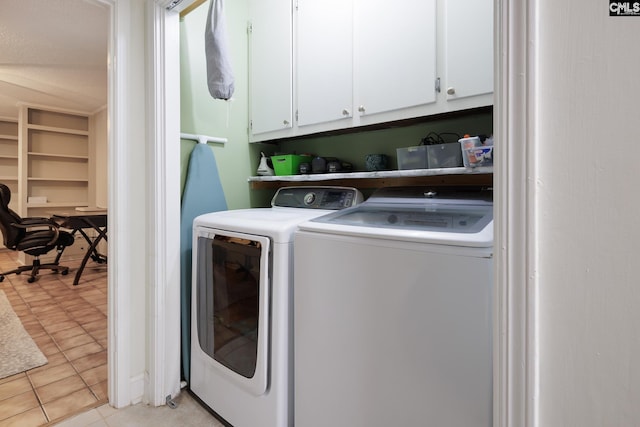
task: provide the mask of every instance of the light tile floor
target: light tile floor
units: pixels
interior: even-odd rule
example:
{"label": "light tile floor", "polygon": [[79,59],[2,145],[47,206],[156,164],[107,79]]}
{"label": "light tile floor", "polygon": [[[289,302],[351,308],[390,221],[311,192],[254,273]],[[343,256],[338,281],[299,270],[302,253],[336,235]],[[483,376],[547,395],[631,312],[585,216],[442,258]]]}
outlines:
{"label": "light tile floor", "polygon": [[[27,283],[28,274],[8,275],[0,285],[23,324],[48,360],[47,365],[0,380],[0,427],[32,427],[47,426],[68,427],[146,427],[224,427],[185,391],[174,399],[179,406],[175,409],[164,406],[156,408],[140,404],[117,410],[107,404],[107,272],[105,266],[89,262],[77,287],[72,284],[79,261],[62,262],[71,269],[67,277],[44,270],[36,283]],[[8,271],[18,266],[15,252],[0,248],[0,271]]]}
{"label": "light tile floor", "polygon": [[173,400],[179,405],[174,410],[166,406],[156,407],[140,404],[117,410],[108,405],[104,405],[86,412],[54,425],[58,427],[186,427],[225,427],[186,392],[183,392]]}
{"label": "light tile floor", "polygon": [[[8,275],[0,285],[25,328],[47,358],[48,363],[40,367],[8,377],[0,379],[0,426],[36,427],[63,419],[82,411],[102,405],[107,402],[107,274],[105,266],[89,262],[77,287],[72,285],[76,269],[80,261],[63,262],[71,269],[69,275],[56,274],[44,269],[35,283],[27,283],[28,274]],[[12,270],[17,265],[16,252],[2,249],[0,253],[0,271]]]}

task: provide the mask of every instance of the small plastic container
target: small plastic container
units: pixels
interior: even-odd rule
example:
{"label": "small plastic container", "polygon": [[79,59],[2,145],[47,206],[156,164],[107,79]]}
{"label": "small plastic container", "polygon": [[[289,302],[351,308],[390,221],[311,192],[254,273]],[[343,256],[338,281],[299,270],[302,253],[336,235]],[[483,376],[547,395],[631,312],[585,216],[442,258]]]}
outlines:
{"label": "small plastic container", "polygon": [[431,145],[427,145],[427,166],[429,169],[436,168],[446,168],[459,167],[463,166],[461,149],[459,143],[452,143],[439,144]]}
{"label": "small plastic container", "polygon": [[477,147],[473,147],[465,149],[463,155],[464,166],[467,167],[493,166],[493,146],[481,146]]}
{"label": "small plastic container", "polygon": [[473,136],[471,137],[467,135],[459,140],[461,147],[464,167],[493,166],[493,145],[483,145],[482,142],[478,136]]}
{"label": "small plastic container", "polygon": [[402,148],[397,148],[398,170],[444,168],[459,167],[463,165],[462,160],[462,152],[458,143],[447,143],[441,144],[426,145]]}
{"label": "small plastic container", "polygon": [[482,146],[482,142],[478,136],[472,136],[474,137],[466,136],[465,137],[458,140],[461,146],[462,151],[463,151],[469,148]]}
{"label": "small plastic container", "polygon": [[417,146],[401,148],[396,149],[397,154],[398,168],[399,170],[422,169],[428,168],[428,161],[427,146]]}
{"label": "small plastic container", "polygon": [[294,175],[299,173],[299,166],[301,162],[310,163],[312,158],[311,156],[290,154],[288,155],[271,156],[272,163],[274,168],[275,175],[280,176],[290,175]]}

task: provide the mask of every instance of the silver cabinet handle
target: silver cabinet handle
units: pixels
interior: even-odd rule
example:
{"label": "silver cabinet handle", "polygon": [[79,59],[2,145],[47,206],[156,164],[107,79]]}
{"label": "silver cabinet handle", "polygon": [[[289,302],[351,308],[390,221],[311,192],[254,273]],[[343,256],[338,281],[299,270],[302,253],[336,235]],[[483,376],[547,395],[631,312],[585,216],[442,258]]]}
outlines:
{"label": "silver cabinet handle", "polygon": [[366,112],[365,111],[365,109],[364,105],[360,105],[358,108],[358,111],[362,113]]}
{"label": "silver cabinet handle", "polygon": [[349,110],[345,109],[342,110],[342,115],[345,116],[349,116],[350,114]]}
{"label": "silver cabinet handle", "polygon": [[288,126],[290,122],[289,121],[285,119],[284,121],[283,119],[283,125],[287,126],[287,124]]}
{"label": "silver cabinet handle", "polygon": [[455,88],[453,87],[449,87],[447,90],[447,94],[450,95],[454,95],[455,93]]}

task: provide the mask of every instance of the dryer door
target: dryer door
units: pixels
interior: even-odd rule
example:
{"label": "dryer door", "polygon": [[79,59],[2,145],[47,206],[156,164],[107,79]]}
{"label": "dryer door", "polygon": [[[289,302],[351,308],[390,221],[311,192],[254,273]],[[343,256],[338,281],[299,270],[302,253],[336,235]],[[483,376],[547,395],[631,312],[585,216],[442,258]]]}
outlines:
{"label": "dryer door", "polygon": [[197,234],[196,264],[194,273],[195,281],[195,305],[192,309],[196,311],[197,340],[200,350],[210,358],[212,369],[229,378],[250,393],[257,396],[264,393],[268,386],[268,374],[269,300],[270,241],[267,237],[210,229],[200,230]]}

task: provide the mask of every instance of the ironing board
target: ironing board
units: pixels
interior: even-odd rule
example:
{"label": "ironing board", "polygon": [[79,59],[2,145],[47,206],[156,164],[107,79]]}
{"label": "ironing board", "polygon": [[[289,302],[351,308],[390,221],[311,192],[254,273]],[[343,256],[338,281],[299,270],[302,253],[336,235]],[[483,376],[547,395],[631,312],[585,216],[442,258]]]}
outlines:
{"label": "ironing board", "polygon": [[183,375],[185,380],[189,381],[190,375],[191,324],[192,254],[192,226],[194,218],[205,213],[228,210],[213,151],[206,143],[197,143],[191,153],[184,190],[182,195],[181,216],[181,243],[180,247],[181,261],[181,342]]}

